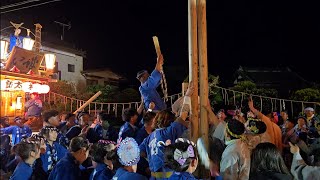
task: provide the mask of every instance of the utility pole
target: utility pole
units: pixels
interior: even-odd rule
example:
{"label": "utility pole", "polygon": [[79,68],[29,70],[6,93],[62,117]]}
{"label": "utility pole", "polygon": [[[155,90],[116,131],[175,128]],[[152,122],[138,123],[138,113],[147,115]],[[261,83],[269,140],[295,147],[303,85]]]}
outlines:
{"label": "utility pole", "polygon": [[64,37],[65,27],[68,27],[68,30],[72,29],[71,28],[71,23],[70,22],[67,24],[57,21],[53,21],[56,23],[60,25],[61,27],[62,25],[62,29],[63,31],[61,36],[61,40],[64,40]]}

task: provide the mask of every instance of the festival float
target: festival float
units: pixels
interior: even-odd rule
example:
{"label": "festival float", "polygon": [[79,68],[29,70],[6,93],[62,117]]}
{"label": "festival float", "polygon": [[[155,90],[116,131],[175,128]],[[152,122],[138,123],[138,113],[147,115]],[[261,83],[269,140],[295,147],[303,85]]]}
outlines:
{"label": "festival float", "polygon": [[[1,92],[1,117],[6,116],[11,120],[14,116],[23,116],[25,111],[24,108],[24,104],[28,98],[30,93],[46,94],[51,90],[47,83],[56,81],[52,78],[56,55],[52,54],[46,54],[40,51],[41,45],[41,30],[42,26],[39,24],[35,24],[35,34],[28,29],[23,27],[23,23],[19,24],[10,22],[12,26],[1,29],[1,68],[0,72],[1,82],[0,88]],[[4,30],[14,28],[14,34],[3,36],[7,31]],[[27,34],[24,36],[20,36],[21,29],[25,29]],[[30,33],[34,36],[35,40],[30,37]]]}

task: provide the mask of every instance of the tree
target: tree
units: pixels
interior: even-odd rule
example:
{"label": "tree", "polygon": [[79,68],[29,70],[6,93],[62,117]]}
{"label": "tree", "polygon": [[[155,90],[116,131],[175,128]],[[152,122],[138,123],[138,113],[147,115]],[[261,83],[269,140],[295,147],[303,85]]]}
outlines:
{"label": "tree", "polygon": [[307,88],[305,89],[298,90],[293,93],[291,97],[291,99],[301,101],[319,102],[320,102],[320,91],[319,89]]}

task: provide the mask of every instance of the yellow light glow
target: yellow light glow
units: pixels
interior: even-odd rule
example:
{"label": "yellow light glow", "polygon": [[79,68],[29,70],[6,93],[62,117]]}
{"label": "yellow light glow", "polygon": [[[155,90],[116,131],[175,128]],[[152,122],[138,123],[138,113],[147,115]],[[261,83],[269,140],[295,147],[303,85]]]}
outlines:
{"label": "yellow light glow", "polygon": [[17,96],[15,109],[20,110],[21,110],[22,106],[22,96]]}

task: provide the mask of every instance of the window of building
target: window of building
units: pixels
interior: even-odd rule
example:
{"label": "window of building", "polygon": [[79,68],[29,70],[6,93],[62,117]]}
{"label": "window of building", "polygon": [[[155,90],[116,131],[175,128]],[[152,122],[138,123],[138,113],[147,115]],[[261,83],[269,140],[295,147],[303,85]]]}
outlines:
{"label": "window of building", "polygon": [[68,64],[68,72],[75,72],[75,65],[71,64]]}

